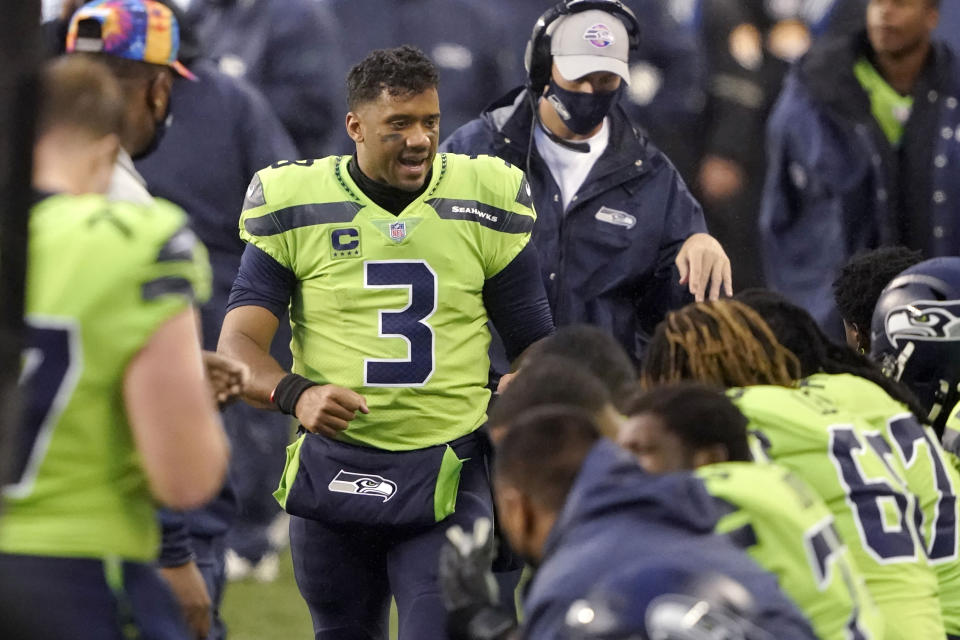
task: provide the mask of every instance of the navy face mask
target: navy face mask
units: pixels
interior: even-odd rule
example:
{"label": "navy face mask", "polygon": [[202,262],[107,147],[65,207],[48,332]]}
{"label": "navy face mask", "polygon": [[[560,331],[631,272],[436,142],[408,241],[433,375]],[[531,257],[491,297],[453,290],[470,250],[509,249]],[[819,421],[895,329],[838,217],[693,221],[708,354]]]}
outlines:
{"label": "navy face mask", "polygon": [[169,127],[173,122],[172,103],[172,96],[168,98],[166,112],[163,118],[159,121],[155,123],[154,135],[149,145],[132,159],[138,160],[146,157],[153,153],[158,148],[164,137]]}
{"label": "navy face mask", "polygon": [[601,123],[616,102],[623,90],[623,83],[614,91],[599,93],[589,93],[569,91],[558,86],[551,80],[545,97],[551,104],[566,126],[576,134],[585,135],[589,133]]}

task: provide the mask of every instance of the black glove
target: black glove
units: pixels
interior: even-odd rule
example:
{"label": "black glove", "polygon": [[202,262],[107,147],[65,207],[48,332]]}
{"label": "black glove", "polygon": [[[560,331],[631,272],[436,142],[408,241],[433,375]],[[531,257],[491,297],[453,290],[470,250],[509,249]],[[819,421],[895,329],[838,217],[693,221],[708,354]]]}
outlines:
{"label": "black glove", "polygon": [[481,518],[475,521],[472,535],[464,532],[457,524],[446,531],[447,540],[440,552],[439,580],[443,600],[448,613],[448,630],[452,640],[498,640],[506,637],[517,626],[513,616],[498,608],[498,587],[491,570],[495,549],[492,524],[489,518]]}

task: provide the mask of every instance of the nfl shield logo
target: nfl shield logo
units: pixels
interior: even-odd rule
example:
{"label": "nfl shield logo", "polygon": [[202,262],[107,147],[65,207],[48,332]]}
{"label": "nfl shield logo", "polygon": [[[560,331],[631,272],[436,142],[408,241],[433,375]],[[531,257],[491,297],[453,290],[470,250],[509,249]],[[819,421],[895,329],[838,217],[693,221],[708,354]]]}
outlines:
{"label": "nfl shield logo", "polygon": [[398,242],[404,239],[406,235],[406,223],[404,221],[391,223],[389,226],[390,235],[391,239]]}

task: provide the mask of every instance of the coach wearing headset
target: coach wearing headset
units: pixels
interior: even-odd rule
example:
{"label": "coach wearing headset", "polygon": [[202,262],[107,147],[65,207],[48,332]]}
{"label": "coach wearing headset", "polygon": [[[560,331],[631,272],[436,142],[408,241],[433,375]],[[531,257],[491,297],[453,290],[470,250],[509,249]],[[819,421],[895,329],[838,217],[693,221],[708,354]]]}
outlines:
{"label": "coach wearing headset", "polygon": [[717,299],[721,291],[732,294],[730,263],[721,245],[707,233],[702,211],[669,161],[616,104],[629,78],[628,55],[638,44],[641,26],[632,12],[616,0],[568,0],[549,9],[537,23],[526,51],[527,84],[507,94],[474,120],[461,127],[441,145],[441,151],[495,155],[525,170],[532,186],[538,218],[533,236],[556,325],[586,322],[608,329],[638,362],[648,335],[669,309],[686,302],[689,297]]}

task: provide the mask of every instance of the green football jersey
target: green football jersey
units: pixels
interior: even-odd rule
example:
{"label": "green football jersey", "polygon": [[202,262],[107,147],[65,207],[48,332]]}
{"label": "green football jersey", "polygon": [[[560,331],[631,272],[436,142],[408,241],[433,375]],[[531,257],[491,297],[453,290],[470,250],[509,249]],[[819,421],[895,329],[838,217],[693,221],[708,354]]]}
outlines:
{"label": "green football jersey", "polygon": [[4,487],[5,509],[0,524],[0,552],[65,557],[117,557],[137,561],[155,560],[160,542],[156,511],[135,446],[125,410],[122,390],[125,368],[163,322],[209,295],[210,271],[205,249],[187,227],[184,212],[160,200],[150,209],[126,203],[109,203],[102,196],[57,196],[46,198],[30,214],[26,293],[27,334],[21,381],[25,402],[15,460],[15,483]]}
{"label": "green football jersey", "polygon": [[754,386],[730,391],[731,398],[749,420],[755,453],[758,459],[771,459],[797,474],[817,493],[834,516],[838,533],[849,549],[885,622],[887,639],[937,638],[946,635],[940,609],[938,577],[924,550],[924,540],[916,523],[919,518],[917,497],[906,487],[905,469],[890,451],[885,437],[864,419],[839,405],[816,387],[816,377],[797,388]]}
{"label": "green football jersey", "polygon": [[490,339],[482,293],[484,282],[507,266],[528,242],[535,218],[530,190],[521,171],[494,157],[438,154],[425,192],[396,216],[374,204],[353,182],[348,171],[349,156],[281,164],[259,171],[251,184],[240,223],[240,235],[294,273],[297,282],[289,308],[292,337],[293,371],[321,383],[335,383],[365,395],[370,414],[359,414],[339,437],[348,442],[397,451],[423,448],[453,440],[472,432],[483,423],[489,395],[487,351]]}
{"label": "green football jersey", "polygon": [[804,381],[837,405],[863,419],[885,438],[888,447],[882,450],[885,456],[895,455],[902,468],[907,487],[917,497],[922,513],[921,531],[927,555],[937,572],[944,624],[948,634],[960,636],[960,562],[958,558],[958,508],[957,491],[960,487],[960,476],[951,459],[944,451],[932,429],[921,425],[906,406],[892,398],[881,388],[869,380],[851,375],[834,375],[818,374]]}
{"label": "green football jersey", "polygon": [[696,472],[704,481],[709,493],[720,500],[727,512],[717,524],[716,532],[728,535],[737,543],[743,546],[758,564],[778,577],[779,585],[804,613],[821,640],[847,640],[854,638],[883,640],[884,623],[848,550],[836,532],[833,515],[820,499],[801,479],[785,468],[775,464],[728,462],[701,467]]}

